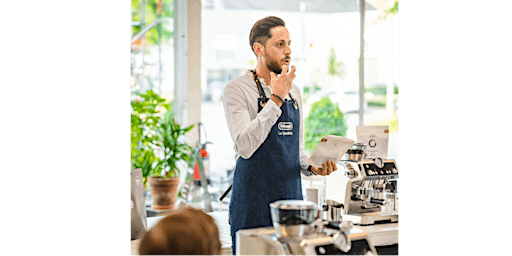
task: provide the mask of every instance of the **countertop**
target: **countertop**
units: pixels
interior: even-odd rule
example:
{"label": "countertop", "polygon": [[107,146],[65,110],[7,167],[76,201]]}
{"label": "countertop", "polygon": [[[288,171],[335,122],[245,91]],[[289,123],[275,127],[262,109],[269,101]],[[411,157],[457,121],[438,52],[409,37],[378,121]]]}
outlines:
{"label": "countertop", "polygon": [[354,225],[353,229],[354,228],[360,229],[367,233],[371,241],[374,246],[380,246],[387,245],[398,244],[398,222],[395,223],[380,224],[374,225],[370,225],[364,226]]}
{"label": "countertop", "polygon": [[[388,224],[383,224],[363,226],[354,225],[354,228],[360,229],[367,233],[371,241],[374,246],[380,246],[385,245],[398,244],[398,223],[386,223]],[[213,218],[219,230],[221,243],[222,255],[232,255],[231,243],[230,226],[228,223],[228,211],[223,211],[221,212],[211,212],[207,213]],[[148,229],[149,229],[155,225],[160,219],[164,218],[164,216],[160,216],[156,217],[147,217]],[[140,239],[131,241],[131,251],[132,255],[138,255],[138,250]]]}

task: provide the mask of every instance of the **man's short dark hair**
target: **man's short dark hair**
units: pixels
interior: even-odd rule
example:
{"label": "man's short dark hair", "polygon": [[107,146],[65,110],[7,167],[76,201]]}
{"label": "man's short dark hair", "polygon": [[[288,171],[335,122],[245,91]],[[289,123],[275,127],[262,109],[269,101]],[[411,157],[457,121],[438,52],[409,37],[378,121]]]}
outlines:
{"label": "man's short dark hair", "polygon": [[267,42],[271,37],[270,30],[275,27],[280,26],[285,26],[285,22],[281,19],[277,17],[273,16],[269,16],[256,22],[252,28],[250,34],[249,38],[251,50],[256,54],[254,51],[253,46],[255,42],[261,43],[265,47]]}

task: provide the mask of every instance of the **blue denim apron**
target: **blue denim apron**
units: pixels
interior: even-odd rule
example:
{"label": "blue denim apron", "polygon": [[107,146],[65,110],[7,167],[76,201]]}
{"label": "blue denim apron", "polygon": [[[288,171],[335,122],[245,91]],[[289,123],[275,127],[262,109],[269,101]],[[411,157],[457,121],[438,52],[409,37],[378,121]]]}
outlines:
{"label": "blue denim apron", "polygon": [[[231,199],[229,208],[230,212],[231,232],[233,254],[236,254],[236,231],[243,229],[272,226],[269,204],[277,200],[296,199],[303,199],[301,183],[299,152],[299,138],[300,114],[296,104],[293,100],[285,100],[281,107],[282,114],[272,128],[267,138],[249,159],[238,158],[234,174]],[[258,113],[270,98],[260,97],[258,101]]]}

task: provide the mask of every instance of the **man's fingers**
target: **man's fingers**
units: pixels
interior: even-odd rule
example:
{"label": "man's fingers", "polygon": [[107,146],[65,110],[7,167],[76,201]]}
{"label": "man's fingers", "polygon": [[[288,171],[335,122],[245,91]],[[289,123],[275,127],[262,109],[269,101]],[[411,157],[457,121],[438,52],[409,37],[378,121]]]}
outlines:
{"label": "man's fingers", "polygon": [[317,173],[320,175],[325,176],[324,169],[322,168],[317,168]]}
{"label": "man's fingers", "polygon": [[289,74],[292,75],[295,73],[296,69],[296,68],[293,64],[292,66]]}
{"label": "man's fingers", "polygon": [[288,66],[287,65],[283,65],[281,75],[286,74],[284,75],[288,74]]}
{"label": "man's fingers", "polygon": [[271,76],[271,84],[275,84],[274,83],[277,78],[276,74],[274,72],[270,72]]}
{"label": "man's fingers", "polygon": [[329,160],[322,164],[322,168],[314,167],[313,166],[311,170],[318,175],[326,176],[330,174],[338,169],[336,163]]}

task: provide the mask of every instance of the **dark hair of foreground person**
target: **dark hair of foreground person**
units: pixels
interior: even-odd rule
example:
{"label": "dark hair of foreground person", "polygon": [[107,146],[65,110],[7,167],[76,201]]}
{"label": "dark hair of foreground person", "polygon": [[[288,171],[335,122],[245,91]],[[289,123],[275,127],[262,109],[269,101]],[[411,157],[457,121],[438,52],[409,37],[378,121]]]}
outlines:
{"label": "dark hair of foreground person", "polygon": [[162,219],[153,227],[143,235],[139,247],[139,254],[142,255],[221,255],[221,244],[219,236],[219,231],[212,217],[201,210],[187,207],[182,209],[178,209]]}

